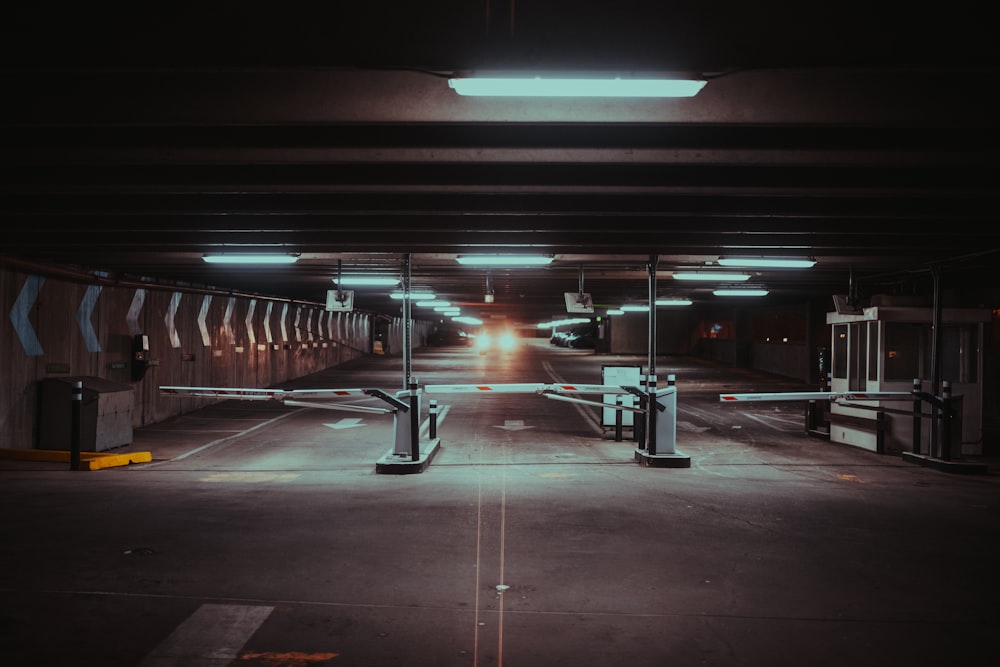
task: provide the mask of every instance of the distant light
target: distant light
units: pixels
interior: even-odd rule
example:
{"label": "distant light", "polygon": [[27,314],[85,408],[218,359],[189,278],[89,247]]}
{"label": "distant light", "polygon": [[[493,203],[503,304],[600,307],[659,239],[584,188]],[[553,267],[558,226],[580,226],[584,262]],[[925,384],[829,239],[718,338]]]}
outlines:
{"label": "distant light", "polygon": [[698,271],[692,272],[676,272],[672,274],[672,277],[677,280],[708,281],[723,282],[731,282],[748,280],[751,274],[741,273],[723,273],[707,271],[702,272]]}
{"label": "distant light", "polygon": [[439,301],[435,299],[431,299],[429,300],[422,300],[417,302],[416,305],[420,307],[446,307],[450,306],[450,302],[443,300]]}
{"label": "distant light", "polygon": [[452,317],[453,321],[465,324],[474,325],[480,325],[483,323],[481,319],[469,316],[459,316],[457,317]]}
{"label": "distant light", "polygon": [[706,85],[706,81],[685,79],[557,78],[528,77],[524,78],[506,77],[449,78],[449,86],[462,96],[543,97],[591,97],[614,98],[644,97],[651,98],[676,97],[693,97]]}
{"label": "distant light", "polygon": [[372,276],[357,275],[353,276],[343,276],[340,278],[334,278],[332,282],[345,286],[394,286],[399,284],[400,280],[397,278],[386,276]]}
{"label": "distant light", "polygon": [[505,350],[510,350],[515,348],[517,344],[517,337],[511,332],[505,331],[500,333],[497,339],[497,344],[500,349]]}
{"label": "distant light", "polygon": [[738,288],[734,289],[717,289],[712,292],[715,296],[759,297],[765,296],[770,292],[765,289],[743,289]]}
{"label": "distant light", "polygon": [[606,311],[606,315],[608,316],[617,315],[621,315],[625,313],[625,311],[619,308],[620,309],[610,309]]}
{"label": "distant light", "polygon": [[299,258],[298,255],[290,254],[241,254],[235,253],[231,254],[203,255],[202,259],[207,263],[224,264],[289,264],[297,262]]}
{"label": "distant light", "polygon": [[627,304],[620,307],[621,312],[648,312],[649,308],[647,304]]}
{"label": "distant light", "polygon": [[719,265],[728,267],[767,268],[810,268],[816,264],[816,260],[807,258],[757,257],[725,257],[718,260]]}
{"label": "distant light", "polygon": [[655,302],[658,307],[667,306],[665,307],[678,306],[690,306],[693,302],[689,299],[659,299]]}
{"label": "distant light", "polygon": [[468,266],[502,266],[507,267],[530,266],[536,266],[547,265],[553,261],[552,256],[534,255],[523,255],[509,254],[507,255],[462,255],[457,257],[456,261],[460,264]]}

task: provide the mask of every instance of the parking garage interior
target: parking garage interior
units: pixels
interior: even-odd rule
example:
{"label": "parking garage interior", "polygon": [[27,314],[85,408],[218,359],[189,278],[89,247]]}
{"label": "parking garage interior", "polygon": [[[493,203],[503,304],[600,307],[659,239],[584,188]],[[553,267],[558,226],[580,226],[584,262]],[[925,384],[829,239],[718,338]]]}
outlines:
{"label": "parking garage interior", "polygon": [[[996,629],[1000,376],[996,102],[982,91],[997,75],[996,47],[982,10],[957,6],[932,14],[724,4],[714,11],[669,5],[491,1],[353,6],[331,3],[260,8],[227,2],[200,8],[23,7],[8,10],[2,40],[0,296],[0,487],[3,522],[0,639],[4,663],[160,667],[354,665],[885,665],[987,664]],[[698,84],[689,97],[475,97],[458,93],[461,81],[521,75],[550,94],[559,81],[668,79]],[[250,255],[286,263],[217,264]]]}

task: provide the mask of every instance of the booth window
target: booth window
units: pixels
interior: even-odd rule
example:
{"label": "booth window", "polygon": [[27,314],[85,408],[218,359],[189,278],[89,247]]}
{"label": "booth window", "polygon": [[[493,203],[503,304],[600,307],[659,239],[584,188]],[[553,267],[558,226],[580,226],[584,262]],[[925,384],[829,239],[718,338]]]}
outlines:
{"label": "booth window", "polygon": [[916,323],[898,323],[886,322],[885,327],[885,356],[884,361],[885,377],[886,381],[911,381],[915,378],[929,378],[930,347],[929,343],[930,325]]}
{"label": "booth window", "polygon": [[878,334],[878,322],[873,322],[869,324],[868,333],[869,338],[868,357],[868,380],[872,382],[878,382],[879,378],[879,357]]}
{"label": "booth window", "polygon": [[832,377],[839,379],[847,379],[848,358],[847,356],[848,344],[848,324],[837,324],[833,326],[832,373]]}
{"label": "booth window", "polygon": [[[885,370],[886,379],[902,381],[915,379],[930,380],[933,374],[932,357],[933,330],[930,324],[902,323],[886,323]],[[978,325],[972,324],[955,325],[946,325],[942,327],[939,353],[941,373],[941,379],[956,383],[978,383],[979,350],[978,345]]]}
{"label": "booth window", "polygon": [[866,391],[867,366],[868,358],[869,330],[868,321],[849,324],[850,330],[849,339],[854,341],[854,345],[849,345],[849,378],[848,386],[850,391]]}
{"label": "booth window", "polygon": [[967,324],[946,326],[942,328],[941,353],[941,379],[955,383],[978,383],[978,325]]}

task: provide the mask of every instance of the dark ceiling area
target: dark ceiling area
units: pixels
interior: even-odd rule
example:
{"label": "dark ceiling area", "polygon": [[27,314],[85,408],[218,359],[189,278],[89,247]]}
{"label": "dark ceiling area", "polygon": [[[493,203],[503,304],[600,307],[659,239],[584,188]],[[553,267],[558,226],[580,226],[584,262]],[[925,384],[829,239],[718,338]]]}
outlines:
{"label": "dark ceiling area", "polygon": [[[410,274],[411,284],[462,306],[464,313],[531,322],[566,315],[564,293],[585,291],[600,309],[648,300],[650,266],[655,267],[657,297],[684,297],[706,306],[732,304],[710,288],[673,279],[680,270],[717,271],[720,257],[778,255],[816,259],[813,269],[757,269],[746,283],[770,291],[759,303],[796,302],[848,294],[862,301],[873,294],[929,294],[934,284],[972,299],[1000,291],[1000,228],[997,218],[996,41],[984,11],[950,5],[947,13],[898,15],[887,8],[805,8],[802,4],[577,2],[482,1],[426,3],[288,3],[262,8],[241,2],[204,6],[33,8],[8,9],[0,53],[2,161],[0,266],[122,281],[140,281],[322,303],[340,274]],[[708,83],[696,97],[672,99],[467,98],[448,88],[449,75],[471,73],[698,77]],[[474,269],[457,264],[457,255],[541,253],[553,258],[543,269]],[[243,269],[205,264],[203,254],[255,251],[295,253],[297,264]],[[355,308],[398,315],[399,305],[382,290],[355,287]]]}

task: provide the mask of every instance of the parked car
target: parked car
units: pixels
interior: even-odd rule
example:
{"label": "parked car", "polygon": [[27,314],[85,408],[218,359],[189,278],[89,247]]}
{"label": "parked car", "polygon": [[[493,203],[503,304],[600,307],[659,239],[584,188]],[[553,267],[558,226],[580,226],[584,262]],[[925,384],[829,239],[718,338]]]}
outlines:
{"label": "parked car", "polygon": [[598,337],[598,331],[596,327],[585,327],[587,328],[575,329],[566,337],[566,346],[575,349],[595,349]]}
{"label": "parked car", "polygon": [[452,327],[440,327],[428,335],[427,344],[434,346],[469,346],[472,344],[470,338],[464,330],[459,329]]}
{"label": "parked car", "polygon": [[551,344],[562,347],[593,349],[596,345],[598,334],[596,326],[588,325],[554,333],[550,340]]}

